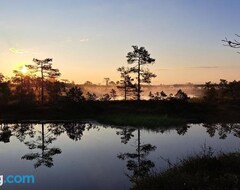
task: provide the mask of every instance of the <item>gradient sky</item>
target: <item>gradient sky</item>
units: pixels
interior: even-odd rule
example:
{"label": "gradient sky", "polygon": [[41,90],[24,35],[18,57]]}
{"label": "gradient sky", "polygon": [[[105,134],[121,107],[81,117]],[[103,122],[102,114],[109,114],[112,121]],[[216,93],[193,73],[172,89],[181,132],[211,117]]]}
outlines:
{"label": "gradient sky", "polygon": [[226,37],[233,39],[236,33],[240,34],[240,0],[235,0],[0,0],[0,72],[8,76],[12,76],[12,70],[16,69],[22,65],[32,63],[32,58],[44,59],[49,57],[53,59],[54,68],[59,68],[62,74],[61,78],[80,83],[90,80],[95,83],[104,83],[104,77],[109,77],[114,81],[119,80],[119,73],[115,70],[121,66],[127,66],[126,58],[127,52],[132,51],[131,45],[143,46],[148,50],[152,57],[156,59],[156,63],[149,68],[159,76],[152,82],[156,84],[185,83],[189,82],[200,83],[211,81],[217,82],[221,78],[229,80],[240,80],[240,54],[234,49],[223,46],[221,40]]}

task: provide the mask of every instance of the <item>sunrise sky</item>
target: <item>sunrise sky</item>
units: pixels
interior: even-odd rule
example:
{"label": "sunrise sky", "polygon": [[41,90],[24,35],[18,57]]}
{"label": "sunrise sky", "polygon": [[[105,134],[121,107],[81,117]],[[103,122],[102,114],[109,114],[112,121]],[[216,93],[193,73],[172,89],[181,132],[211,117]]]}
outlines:
{"label": "sunrise sky", "polygon": [[0,0],[0,72],[8,76],[12,76],[12,70],[31,63],[33,58],[43,59],[48,58],[53,58],[53,64],[55,68],[59,68],[63,79],[68,79],[77,83],[83,83],[88,80],[97,83],[104,83],[104,77],[108,77],[115,81],[119,79],[119,73],[115,70],[121,66],[127,66],[126,58],[127,52],[132,50],[131,45],[144,46],[156,61],[155,65],[148,67],[159,76],[153,80],[153,84],[188,83],[186,82],[201,83],[208,81],[218,82],[220,78],[231,80],[240,80],[240,54],[234,49],[223,46],[221,40],[227,37],[232,40],[236,33],[240,34],[240,0],[235,0]]}

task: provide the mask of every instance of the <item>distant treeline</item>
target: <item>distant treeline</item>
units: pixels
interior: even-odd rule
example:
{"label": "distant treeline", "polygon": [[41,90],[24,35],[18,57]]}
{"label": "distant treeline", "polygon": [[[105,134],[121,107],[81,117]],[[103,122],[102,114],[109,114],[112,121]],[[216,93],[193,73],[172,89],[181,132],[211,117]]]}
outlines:
{"label": "distant treeline", "polygon": [[[93,92],[86,91],[87,87],[86,85],[81,86],[66,82],[61,81],[56,78],[48,78],[46,77],[42,84],[41,77],[34,75],[25,75],[20,72],[14,71],[14,76],[10,79],[0,74],[0,105],[20,104],[27,105],[38,105],[42,104],[42,89],[43,91],[43,104],[54,104],[63,102],[66,103],[86,101],[103,101],[124,100],[124,93],[117,84],[113,86],[108,86],[105,90],[101,95]],[[170,98],[175,98],[182,99],[181,96],[188,97],[185,93],[180,90],[175,96],[171,93],[168,97],[163,91],[158,93],[149,93],[149,100],[158,100]],[[128,96],[128,100],[137,100],[136,94],[131,90],[132,94]],[[98,86],[93,87],[97,88]]]}
{"label": "distant treeline", "polygon": [[[106,88],[103,93],[99,93],[93,92],[93,89],[98,87],[89,81],[86,82],[84,86],[75,85],[74,83],[69,83],[68,80],[58,80],[61,75],[58,69],[52,67],[52,58],[47,58],[43,60],[33,59],[34,64],[30,65],[25,65],[25,69],[21,71],[13,70],[14,76],[11,78],[7,78],[0,73],[0,105],[11,105],[15,104],[30,105],[40,105],[66,103],[76,103],[84,101],[99,101],[122,100],[143,100],[157,101],[162,100],[166,101],[173,100],[188,101],[189,97],[186,92],[184,92],[180,85],[173,85],[177,92],[166,92],[164,88],[158,88],[153,90],[150,88],[151,80],[157,76],[148,69],[147,65],[155,63],[155,61],[144,47],[132,46],[134,50],[126,55],[127,63],[132,67],[120,67],[116,69],[120,73],[119,81],[115,82],[110,80],[108,77],[104,78],[106,81]],[[221,79],[219,84],[208,82],[204,85],[197,85],[187,84],[187,86],[192,86],[199,95],[199,90],[203,91],[203,100],[210,102],[220,100],[233,100],[240,99],[240,81],[235,81],[229,82],[223,79]],[[84,88],[91,85],[91,88]],[[150,93],[147,96],[146,93]]]}
{"label": "distant treeline", "polygon": [[[60,81],[56,78],[50,78],[46,77],[42,85],[41,77],[34,75],[25,75],[20,72],[14,72],[15,75],[11,79],[7,78],[0,74],[0,105],[20,104],[27,105],[33,105],[42,104],[41,95],[42,97],[42,86],[43,88],[44,104],[55,104],[63,102],[66,103],[86,101],[103,101],[124,100],[124,92],[120,89],[119,89],[117,84],[107,87],[105,92],[100,95],[92,92],[86,91],[82,89],[85,85],[80,87],[72,83]],[[206,82],[202,89],[204,95],[200,99],[211,102],[211,101],[234,100],[240,99],[240,81],[235,81],[229,82],[225,80],[221,79],[219,83]],[[171,93],[167,95],[164,91],[155,92],[153,93],[150,91],[147,99],[151,101],[168,100],[178,99],[179,100],[188,101],[189,98],[187,94],[181,90],[178,90],[175,95]],[[136,93],[133,92],[128,98],[128,100],[137,100]]]}
{"label": "distant treeline", "polygon": [[233,100],[239,100],[240,98],[240,81],[237,81],[235,80],[231,82],[228,82],[228,81],[224,79],[220,79],[220,82],[218,83],[211,83],[211,81],[205,83],[204,90],[204,100],[209,101],[216,101]]}

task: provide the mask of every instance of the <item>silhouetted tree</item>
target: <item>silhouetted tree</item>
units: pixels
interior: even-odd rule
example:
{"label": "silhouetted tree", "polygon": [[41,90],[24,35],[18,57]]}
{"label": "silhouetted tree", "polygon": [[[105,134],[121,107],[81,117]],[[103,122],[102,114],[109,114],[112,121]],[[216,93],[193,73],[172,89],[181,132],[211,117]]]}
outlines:
{"label": "silhouetted tree", "polygon": [[240,81],[237,81],[235,80],[231,82],[229,82],[224,79],[220,79],[220,83],[218,84],[212,84],[211,82],[207,82],[204,87],[204,97],[206,101],[212,102],[218,100],[218,101],[225,100],[236,100],[240,99]]}
{"label": "silhouetted tree", "polygon": [[87,92],[86,96],[86,100],[89,101],[96,101],[97,99],[97,97],[95,93],[93,93]]}
{"label": "silhouetted tree", "polygon": [[4,80],[5,78],[0,72],[0,105],[7,105],[10,99],[12,94],[10,88],[10,81],[6,81]]}
{"label": "silhouetted tree", "polygon": [[35,95],[35,98],[37,102],[41,102],[41,86],[42,82],[41,84],[41,78],[36,76],[34,76],[32,77],[33,83],[33,87]]}
{"label": "silhouetted tree", "polygon": [[106,82],[106,86],[110,85],[109,84],[110,78],[106,77],[108,78],[104,78],[105,82]]}
{"label": "silhouetted tree", "polygon": [[185,92],[184,93],[181,89],[179,90],[178,91],[175,96],[176,99],[183,101],[187,101],[189,98]]}
{"label": "silhouetted tree", "polygon": [[19,103],[27,105],[28,104],[34,104],[35,100],[35,95],[33,87],[33,79],[29,76],[22,74],[22,72],[15,70],[13,72],[15,76],[13,76],[11,80],[15,87],[13,93],[14,91],[14,96]]}
{"label": "silhouetted tree", "polygon": [[167,94],[163,91],[160,92],[161,98],[162,99],[163,99],[167,97]]}
{"label": "silhouetted tree", "polygon": [[220,79],[219,87],[222,89],[226,89],[228,85],[228,81],[224,79]]}
{"label": "silhouetted tree", "polygon": [[209,81],[205,83],[204,88],[206,90],[210,90],[213,86],[214,85],[210,82],[212,81]]}
{"label": "silhouetted tree", "polygon": [[65,83],[58,81],[50,81],[50,80],[45,82],[46,90],[48,97],[48,101],[51,103],[57,103],[59,100],[62,94],[65,90]]}
{"label": "silhouetted tree", "polygon": [[173,93],[170,93],[169,96],[170,99],[173,98]]}
{"label": "silhouetted tree", "polygon": [[124,94],[124,100],[127,100],[127,96],[131,96],[134,97],[137,91],[137,89],[136,84],[133,84],[134,79],[131,78],[129,74],[130,74],[130,72],[129,68],[121,67],[116,70],[120,72],[120,74],[121,80],[119,82],[117,88],[118,88],[122,90],[123,90]]}
{"label": "silhouetted tree", "polygon": [[5,77],[4,76],[1,72],[0,75],[0,83],[2,83],[3,82]]}
{"label": "silhouetted tree", "polygon": [[138,46],[132,46],[133,48],[133,52],[129,52],[126,57],[127,57],[127,60],[128,64],[132,64],[136,63],[136,65],[130,68],[131,72],[136,73],[137,75],[137,100],[140,100],[141,92],[141,83],[147,83],[147,84],[151,83],[151,79],[155,77],[156,77],[156,75],[152,73],[147,69],[142,68],[142,66],[149,64],[153,64],[155,61],[155,59],[151,58],[150,55],[147,50],[143,47],[138,48]]}
{"label": "silhouetted tree", "polygon": [[224,99],[227,94],[228,90],[228,81],[224,79],[220,79],[220,82],[218,86],[219,86],[219,90],[220,90],[219,94],[219,98],[222,99]]}
{"label": "silhouetted tree", "polygon": [[117,95],[116,90],[112,89],[110,92],[110,98],[114,100],[116,99]]}
{"label": "silhouetted tree", "polygon": [[89,81],[86,81],[84,84],[84,85],[89,86],[93,85],[93,83]]}
{"label": "silhouetted tree", "polygon": [[45,78],[55,79],[61,75],[58,69],[53,69],[52,66],[52,60],[53,59],[49,58],[43,60],[35,59],[34,57],[33,62],[35,62],[35,65],[26,65],[26,67],[34,73],[39,72],[40,72],[41,76],[41,102],[43,105],[44,101],[44,82]]}
{"label": "silhouetted tree", "polygon": [[161,94],[158,92],[157,91],[154,95],[154,100],[161,100]]}
{"label": "silhouetted tree", "polygon": [[0,83],[0,105],[4,105],[3,104],[7,105],[11,98],[11,94],[12,96],[10,88],[10,83],[8,82],[2,82],[4,83]]}
{"label": "silhouetted tree", "polygon": [[148,96],[149,98],[149,100],[154,100],[154,94],[150,91]]}
{"label": "silhouetted tree", "polygon": [[231,99],[236,100],[236,99],[240,99],[240,81],[239,81],[233,80],[235,81],[229,82],[229,87],[228,85],[229,91],[230,95],[229,93]]}
{"label": "silhouetted tree", "polygon": [[212,84],[210,80],[209,82],[206,82],[204,88],[204,99],[209,102],[213,102],[216,101],[218,95],[217,94],[216,87],[215,89],[215,84]]}
{"label": "silhouetted tree", "polygon": [[84,98],[82,90],[80,87],[75,87],[77,86],[73,87],[67,92],[67,97],[70,101],[75,102],[80,102],[85,100],[85,96]]}
{"label": "silhouetted tree", "polygon": [[113,81],[111,81],[110,80],[109,85],[114,86],[117,84]]}
{"label": "silhouetted tree", "polygon": [[111,98],[109,94],[104,94],[101,98],[100,100],[103,101],[110,101]]}
{"label": "silhouetted tree", "polygon": [[159,94],[159,92],[156,92],[154,95],[151,91],[149,94],[149,99],[152,100],[161,100],[167,97],[167,96],[162,90]]}

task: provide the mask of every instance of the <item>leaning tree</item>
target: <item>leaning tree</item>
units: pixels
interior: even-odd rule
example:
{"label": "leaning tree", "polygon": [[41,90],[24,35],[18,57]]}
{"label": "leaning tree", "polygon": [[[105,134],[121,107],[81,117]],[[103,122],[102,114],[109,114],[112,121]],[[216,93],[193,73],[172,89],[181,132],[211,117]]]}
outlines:
{"label": "leaning tree", "polygon": [[141,92],[141,84],[144,83],[151,83],[151,79],[155,77],[156,77],[156,75],[152,73],[147,69],[145,69],[142,67],[149,64],[153,64],[155,61],[155,59],[151,58],[149,53],[148,52],[144,47],[132,46],[133,47],[133,51],[128,53],[126,57],[127,57],[127,60],[128,64],[137,64],[130,68],[131,72],[137,74],[137,100],[140,100]]}

